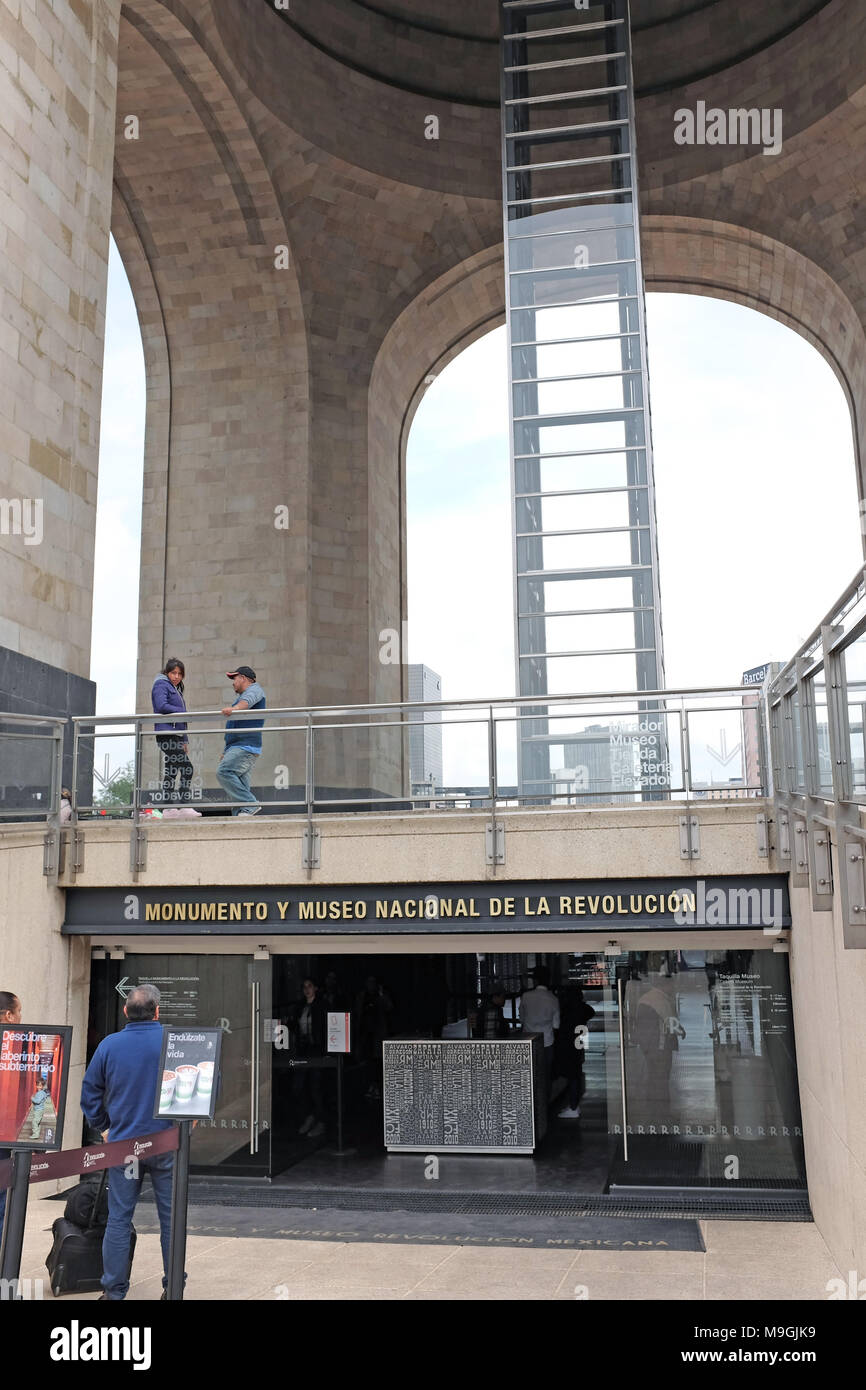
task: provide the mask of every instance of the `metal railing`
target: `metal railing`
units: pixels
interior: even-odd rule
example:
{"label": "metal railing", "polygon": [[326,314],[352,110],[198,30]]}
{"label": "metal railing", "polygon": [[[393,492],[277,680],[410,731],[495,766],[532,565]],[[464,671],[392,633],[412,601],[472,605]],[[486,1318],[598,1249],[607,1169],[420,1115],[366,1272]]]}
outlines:
{"label": "metal railing", "polygon": [[63,744],[67,721],[57,717],[22,715],[0,711],[0,820],[46,820],[59,813],[62,776]]}
{"label": "metal railing", "polygon": [[[241,724],[262,722],[263,750],[251,776],[258,802],[269,810],[310,814],[338,810],[390,810],[629,804],[671,799],[691,800],[714,795],[762,795],[766,792],[763,697],[753,686],[546,696],[543,738],[551,751],[552,773],[545,781],[518,782],[519,747],[528,724],[538,726],[538,697],[277,709],[233,715]],[[165,715],[77,716],[73,719],[72,807],[74,819],[145,814],[182,801],[205,811],[239,809],[217,786],[216,772],[225,733],[224,718],[211,712],[189,712],[183,716],[194,775],[185,787],[177,774],[169,787],[157,740],[176,736],[154,728]],[[434,735],[445,747],[446,760],[458,770],[451,780],[420,781],[411,768],[408,734]],[[98,770],[98,755],[111,741],[128,755],[122,773]],[[56,753],[44,813],[59,811],[59,761]],[[5,724],[37,723],[18,716],[1,716],[0,721],[0,781],[4,764]],[[56,746],[62,741],[63,720],[43,720]]]}
{"label": "metal railing", "polygon": [[[254,724],[263,746],[251,769],[252,794],[261,811],[305,817],[303,865],[318,868],[319,831],[313,821],[329,813],[488,811],[489,863],[499,863],[497,816],[512,809],[563,809],[594,805],[641,805],[761,796],[767,793],[768,765],[764,696],[755,686],[544,696],[542,721],[537,697],[254,710],[232,715],[239,733],[244,723]],[[113,817],[131,821],[130,868],[135,875],[146,866],[147,828],[156,815],[224,814],[241,810],[218,783],[217,768],[225,745],[225,717],[206,710],[183,714],[184,732],[156,729],[166,715],[74,716],[69,870],[74,874],[83,866],[84,828]],[[52,830],[46,837],[46,874],[63,869],[66,844],[54,832],[60,821],[60,760],[64,721],[45,720],[56,743],[53,770],[43,815]],[[452,774],[424,779],[410,756],[410,734],[433,738]],[[521,752],[528,738],[544,739],[551,776],[520,781]],[[0,719],[0,795],[8,761],[3,715]],[[186,744],[185,757],[166,757],[166,737]],[[100,755],[114,744],[114,757],[107,753],[100,773]]]}
{"label": "metal railing", "polygon": [[864,566],[797,652],[773,678],[767,689],[773,792],[776,810],[776,854],[784,866],[790,865],[792,887],[810,887],[813,911],[832,910],[837,892],[840,900],[845,947],[866,947],[866,830],[861,824],[861,810],[866,807],[866,572]]}

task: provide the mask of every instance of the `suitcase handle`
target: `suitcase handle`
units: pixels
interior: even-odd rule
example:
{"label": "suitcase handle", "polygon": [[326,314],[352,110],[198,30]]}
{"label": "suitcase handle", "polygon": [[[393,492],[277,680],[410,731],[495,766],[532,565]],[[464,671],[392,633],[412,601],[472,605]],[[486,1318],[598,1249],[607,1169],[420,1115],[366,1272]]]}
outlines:
{"label": "suitcase handle", "polygon": [[99,1186],[95,1195],[87,1225],[84,1229],[89,1232],[93,1229],[96,1223],[95,1221],[106,1185],[108,1177],[108,1168],[102,1170]]}

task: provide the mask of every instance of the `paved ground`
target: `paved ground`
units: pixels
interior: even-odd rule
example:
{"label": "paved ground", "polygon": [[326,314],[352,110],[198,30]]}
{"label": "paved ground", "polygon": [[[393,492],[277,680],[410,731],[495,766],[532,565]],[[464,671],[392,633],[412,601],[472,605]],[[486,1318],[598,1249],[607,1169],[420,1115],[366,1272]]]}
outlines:
{"label": "paved ground", "polygon": [[[376,1242],[191,1234],[188,1247],[188,1299],[279,1300],[316,1299],[437,1300],[447,1299],[496,1300],[652,1299],[659,1300],[827,1300],[827,1280],[841,1276],[814,1224],[710,1221],[700,1223],[706,1251],[523,1249],[453,1244],[384,1245]],[[44,1262],[51,1243],[50,1224],[63,1209],[59,1203],[31,1199],[21,1272],[22,1278],[44,1279],[44,1298],[51,1299]],[[158,1237],[145,1232],[139,1235],[129,1299],[155,1300],[161,1293],[161,1265]],[[323,1230],[339,1230],[351,1220],[351,1213],[320,1213]],[[153,1208],[140,1207],[141,1226],[149,1227]],[[207,1209],[191,1210],[191,1222],[200,1222]],[[386,1231],[395,1224],[393,1213],[381,1221]],[[222,1208],[218,1215],[225,1224],[232,1211]]]}

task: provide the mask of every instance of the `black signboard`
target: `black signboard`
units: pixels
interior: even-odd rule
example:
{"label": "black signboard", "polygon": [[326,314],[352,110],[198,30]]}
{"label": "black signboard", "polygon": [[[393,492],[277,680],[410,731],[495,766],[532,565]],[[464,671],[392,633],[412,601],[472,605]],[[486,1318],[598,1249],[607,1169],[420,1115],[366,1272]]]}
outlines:
{"label": "black signboard", "polygon": [[219,1082],[219,1067],[222,1033],[221,1028],[208,1028],[192,1025],[188,1028],[167,1026],[163,1028],[159,1089],[155,1098],[154,1117],[159,1118],[171,1117],[176,1119],[213,1118]]}
{"label": "black signboard", "polygon": [[384,1143],[390,1151],[514,1152],[531,1154],[537,1141],[535,1118],[536,1078],[540,1049],[537,1037],[509,1040],[386,1040],[383,1045],[384,1079]]}
{"label": "black signboard", "polygon": [[213,888],[68,889],[65,934],[101,937],[218,935],[233,936],[341,934],[428,934],[615,931],[690,929],[777,930],[790,926],[790,907],[784,874],[704,878],[664,878],[428,883],[424,884]]}
{"label": "black signboard", "polygon": [[8,1149],[47,1151],[61,1149],[62,1141],[72,1028],[64,1025],[20,1025],[0,1026],[0,1145]]}

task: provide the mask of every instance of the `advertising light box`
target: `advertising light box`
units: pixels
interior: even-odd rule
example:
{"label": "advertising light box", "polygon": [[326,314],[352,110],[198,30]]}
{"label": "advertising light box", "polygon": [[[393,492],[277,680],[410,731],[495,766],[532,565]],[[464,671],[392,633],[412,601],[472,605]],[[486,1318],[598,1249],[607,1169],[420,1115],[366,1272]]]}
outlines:
{"label": "advertising light box", "polygon": [[0,1146],[13,1149],[53,1150],[61,1148],[72,1029],[68,1026],[42,1025],[3,1025],[0,1029]]}
{"label": "advertising light box", "polygon": [[195,1119],[200,1118],[213,1119],[219,1083],[219,1070],[222,1029],[191,1026],[186,1028],[165,1026],[163,1036],[159,1075],[159,1089],[155,1099],[155,1118]]}

